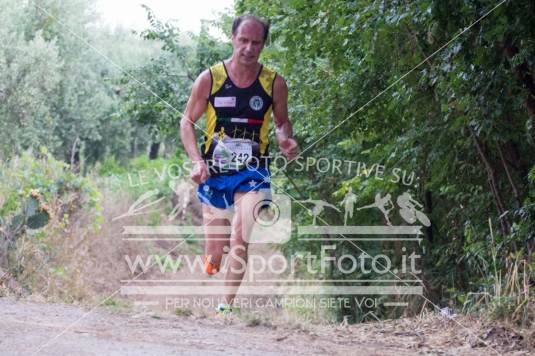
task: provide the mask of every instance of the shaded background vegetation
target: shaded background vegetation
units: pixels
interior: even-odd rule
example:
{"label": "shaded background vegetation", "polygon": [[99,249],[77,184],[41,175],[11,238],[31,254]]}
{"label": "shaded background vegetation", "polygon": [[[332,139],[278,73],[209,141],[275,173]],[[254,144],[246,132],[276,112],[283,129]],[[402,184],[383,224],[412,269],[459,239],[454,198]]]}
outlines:
{"label": "shaded background vegetation", "polygon": [[[479,22],[475,22],[499,4],[494,1],[374,1],[236,0],[235,13],[253,13],[271,20],[271,34],[261,60],[285,77],[290,88],[290,116],[305,157],[323,157],[379,164],[415,173],[418,178],[408,191],[421,202],[432,223],[417,250],[423,252],[421,266],[426,296],[435,304],[473,311],[481,307],[525,323],[532,320],[533,267],[535,190],[534,118],[535,112],[534,54],[535,50],[534,2],[526,0],[506,1]],[[0,1],[0,208],[5,246],[15,246],[25,233],[23,228],[7,236],[11,221],[22,211],[34,188],[50,201],[68,192],[95,197],[90,181],[106,175],[125,173],[140,156],[183,161],[184,153],[178,141],[178,122],[194,79],[205,68],[231,54],[229,42],[209,36],[208,28],[213,25],[229,33],[232,14],[222,14],[217,22],[205,23],[199,35],[182,33],[174,24],[161,22],[146,8],[149,25],[141,34],[101,27],[89,0],[43,0],[37,8],[32,2]],[[294,163],[286,173],[276,172],[274,182],[294,197],[340,201],[351,187],[358,197],[358,206],[370,203],[377,192],[390,192],[394,198],[409,188],[401,183],[355,176],[296,171]],[[26,183],[14,187],[12,179],[20,157],[64,161],[70,169],[68,176],[43,179],[48,173],[34,174],[30,165],[22,165]],[[338,242],[336,254],[388,251],[399,256],[399,244],[353,244]],[[295,237],[282,249],[289,255],[304,248],[319,252],[320,244],[298,242]],[[373,211],[361,211],[352,220],[362,226],[383,223]],[[355,306],[338,312],[356,322],[365,313]],[[298,206],[294,213],[296,223],[311,223],[310,214]],[[325,218],[330,224],[343,224],[343,217],[327,211]],[[59,190],[55,186],[78,179],[82,181]],[[363,275],[339,276],[332,270],[330,277],[356,279]],[[20,261],[12,273],[21,273]],[[393,225],[403,223],[397,216]]]}

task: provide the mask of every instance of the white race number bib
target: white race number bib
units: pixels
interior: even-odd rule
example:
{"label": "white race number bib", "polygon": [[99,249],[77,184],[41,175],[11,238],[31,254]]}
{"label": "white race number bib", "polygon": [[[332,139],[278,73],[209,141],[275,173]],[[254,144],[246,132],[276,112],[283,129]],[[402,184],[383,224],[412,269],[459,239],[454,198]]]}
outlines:
{"label": "white race number bib", "polygon": [[226,138],[222,141],[219,141],[214,149],[213,158],[215,166],[227,170],[236,170],[242,168],[252,156],[252,143],[250,140],[236,139],[230,139]]}

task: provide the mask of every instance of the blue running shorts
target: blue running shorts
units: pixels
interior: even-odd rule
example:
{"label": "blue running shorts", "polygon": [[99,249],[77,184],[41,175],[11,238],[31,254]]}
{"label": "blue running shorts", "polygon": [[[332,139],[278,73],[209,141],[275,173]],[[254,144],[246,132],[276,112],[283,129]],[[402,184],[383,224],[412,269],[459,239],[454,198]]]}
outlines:
{"label": "blue running shorts", "polygon": [[240,192],[256,191],[266,189],[270,189],[270,173],[268,169],[263,167],[255,169],[249,168],[241,170],[235,173],[224,175],[210,176],[204,183],[200,184],[197,190],[197,195],[202,203],[219,208],[224,209],[231,208],[234,204],[234,193]]}

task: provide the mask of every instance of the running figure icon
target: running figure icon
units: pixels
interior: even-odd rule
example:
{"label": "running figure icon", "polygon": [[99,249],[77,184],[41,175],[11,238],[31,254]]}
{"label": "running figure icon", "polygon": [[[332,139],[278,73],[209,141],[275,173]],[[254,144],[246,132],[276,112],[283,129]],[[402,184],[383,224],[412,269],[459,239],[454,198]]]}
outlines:
{"label": "running figure icon", "polygon": [[349,214],[349,218],[353,218],[353,214],[354,206],[357,200],[357,196],[353,193],[351,186],[350,188],[349,186],[348,191],[344,197],[344,198],[340,204],[340,205],[344,206],[345,213],[344,214],[344,226],[348,225],[347,224],[347,219]]}

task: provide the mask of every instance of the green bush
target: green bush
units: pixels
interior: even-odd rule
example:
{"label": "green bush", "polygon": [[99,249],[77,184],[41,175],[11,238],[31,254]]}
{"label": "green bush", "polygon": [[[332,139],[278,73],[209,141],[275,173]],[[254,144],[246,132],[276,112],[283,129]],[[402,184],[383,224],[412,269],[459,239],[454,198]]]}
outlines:
{"label": "green bush", "polygon": [[113,158],[109,158],[104,162],[96,167],[99,182],[114,193],[121,192],[127,193],[134,201],[144,194],[150,191],[158,191],[157,198],[162,197],[170,197],[174,194],[170,186],[170,182],[176,178],[188,178],[184,175],[189,175],[189,172],[182,170],[183,164],[186,160],[185,155],[179,153],[168,159],[162,158],[151,160],[145,155],[131,159],[125,166],[120,166],[118,162]]}
{"label": "green bush", "polygon": [[[4,256],[4,265],[11,249],[16,247],[17,239],[25,234],[28,229],[33,230],[45,227],[51,219],[58,221],[66,221],[71,214],[83,210],[93,215],[93,228],[98,228],[102,222],[100,199],[100,194],[90,180],[72,173],[69,166],[51,156],[46,149],[42,148],[39,154],[25,153],[19,157],[15,157],[7,162],[0,162],[0,241],[7,244],[0,244],[4,250],[0,251],[0,256]],[[40,236],[37,234],[26,234],[30,236]]]}
{"label": "green bush", "polygon": [[127,168],[123,165],[113,156],[107,156],[102,162],[98,162],[95,167],[95,170],[99,176],[107,176],[118,175],[123,174],[127,172]]}

